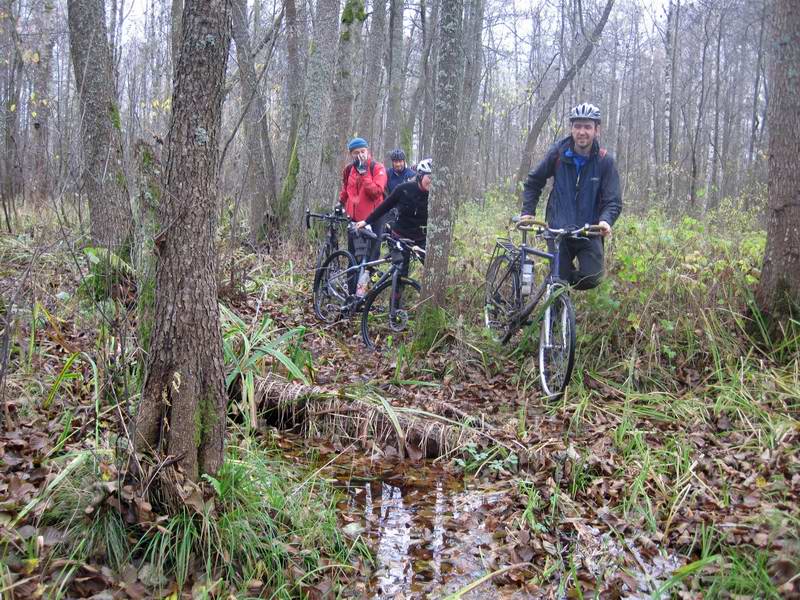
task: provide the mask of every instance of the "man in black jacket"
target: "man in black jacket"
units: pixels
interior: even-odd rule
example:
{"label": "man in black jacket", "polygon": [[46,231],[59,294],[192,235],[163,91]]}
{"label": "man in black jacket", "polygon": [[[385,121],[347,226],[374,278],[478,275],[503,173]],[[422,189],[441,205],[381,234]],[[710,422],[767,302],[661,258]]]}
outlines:
{"label": "man in black jacket", "polygon": [[[397,217],[391,227],[393,235],[413,240],[416,245],[424,249],[426,245],[426,232],[428,216],[428,199],[432,175],[433,164],[431,159],[423,159],[417,166],[415,179],[399,184],[384,202],[380,205],[365,219],[355,224],[358,229],[379,223],[382,217],[390,210],[397,208]],[[406,257],[402,269],[403,275],[408,273],[408,257]]]}
{"label": "man in black jacket", "polygon": [[[570,111],[571,135],[552,146],[541,163],[529,173],[524,186],[522,215],[533,215],[542,191],[550,177],[554,178],[553,187],[548,200],[545,219],[551,228],[579,227],[588,224],[598,224],[602,229],[604,238],[611,234],[612,228],[621,211],[622,206],[619,176],[614,159],[598,142],[601,119],[600,110],[592,104],[582,103]],[[603,274],[603,239],[599,238],[564,239],[560,248],[560,277],[578,289],[590,289],[599,285]],[[578,262],[578,269],[574,264],[576,258]]]}

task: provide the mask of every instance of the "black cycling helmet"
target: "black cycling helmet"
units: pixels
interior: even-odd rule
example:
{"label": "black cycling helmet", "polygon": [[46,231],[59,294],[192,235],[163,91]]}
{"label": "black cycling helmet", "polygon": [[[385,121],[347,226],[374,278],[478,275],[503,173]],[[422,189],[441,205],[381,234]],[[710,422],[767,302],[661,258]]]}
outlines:
{"label": "black cycling helmet", "polygon": [[404,150],[397,148],[391,151],[390,158],[393,161],[399,160],[406,161],[406,156]]}

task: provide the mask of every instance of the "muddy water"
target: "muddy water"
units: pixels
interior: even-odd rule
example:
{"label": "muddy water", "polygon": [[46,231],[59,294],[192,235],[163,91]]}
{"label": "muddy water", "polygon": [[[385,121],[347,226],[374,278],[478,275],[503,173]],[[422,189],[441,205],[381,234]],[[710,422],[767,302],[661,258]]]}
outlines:
{"label": "muddy water", "polygon": [[[488,513],[496,503],[503,503],[508,485],[499,483],[493,488],[483,484],[469,484],[442,471],[428,467],[388,466],[371,463],[377,474],[371,477],[351,471],[346,474],[337,469],[334,476],[345,497],[338,507],[345,523],[343,527],[350,537],[362,535],[374,554],[375,568],[367,587],[367,597],[375,599],[441,598],[459,590],[507,564],[508,556],[496,554],[503,543],[503,532],[497,540],[493,535],[500,524]],[[625,563],[631,587],[627,589],[627,598],[648,598],[684,561],[672,556],[656,556],[648,560],[639,555],[632,543],[624,546],[610,534],[601,532],[590,525],[564,524],[570,531],[576,555],[592,579],[613,573]],[[513,587],[497,587],[491,579],[462,597],[466,600],[484,600],[529,598],[533,596]],[[559,589],[557,575],[555,589],[543,590],[534,597],[567,598],[566,589]]]}
{"label": "muddy water", "polygon": [[[486,562],[493,544],[492,531],[487,530],[484,517],[486,508],[498,500],[502,491],[468,489],[462,481],[435,470],[423,469],[418,471],[386,472],[374,479],[354,477],[339,483],[347,497],[338,507],[351,523],[348,527],[351,533],[361,531],[374,553],[376,568],[369,585],[370,598],[437,598],[459,590],[490,572]],[[508,598],[507,593],[501,596],[490,581],[464,597],[478,599]]]}

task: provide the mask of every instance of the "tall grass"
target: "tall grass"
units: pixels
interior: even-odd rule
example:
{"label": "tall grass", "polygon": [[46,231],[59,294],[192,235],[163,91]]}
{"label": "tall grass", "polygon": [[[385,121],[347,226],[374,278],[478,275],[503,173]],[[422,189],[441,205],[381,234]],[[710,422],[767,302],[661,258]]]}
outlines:
{"label": "tall grass", "polygon": [[[216,477],[204,476],[213,494],[200,507],[187,504],[175,513],[137,524],[127,523],[118,507],[126,505],[125,494],[121,495],[116,481],[108,481],[108,456],[100,460],[85,460],[49,493],[40,524],[64,528],[66,540],[52,557],[67,557],[75,564],[100,560],[116,570],[132,562],[140,566],[140,579],[145,580],[156,590],[176,581],[181,589],[191,581],[217,582],[232,593],[245,592],[256,580],[261,582],[258,593],[269,593],[275,598],[295,598],[302,586],[312,583],[323,575],[335,576],[351,568],[353,553],[368,556],[364,544],[346,541],[337,527],[334,492],[317,480],[304,479],[296,467],[246,438],[237,445],[229,445],[225,463]],[[65,569],[57,586],[63,594],[74,571]]]}

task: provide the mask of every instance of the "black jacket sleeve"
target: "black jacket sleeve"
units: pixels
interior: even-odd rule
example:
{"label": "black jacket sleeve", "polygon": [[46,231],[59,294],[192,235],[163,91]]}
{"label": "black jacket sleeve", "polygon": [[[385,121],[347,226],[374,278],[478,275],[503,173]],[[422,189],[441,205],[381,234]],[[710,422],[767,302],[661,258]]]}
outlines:
{"label": "black jacket sleeve", "polygon": [[542,191],[546,184],[548,178],[554,175],[559,149],[557,145],[550,149],[545,157],[536,168],[530,171],[523,187],[523,198],[522,215],[534,215]]}
{"label": "black jacket sleeve", "polygon": [[365,219],[366,223],[372,225],[398,204],[399,201],[398,186],[379,206],[375,208],[369,216]]}
{"label": "black jacket sleeve", "polygon": [[622,209],[622,201],[619,174],[613,157],[608,153],[603,159],[603,163],[601,171],[601,176],[599,206],[599,221],[605,221],[613,226],[620,214]]}

